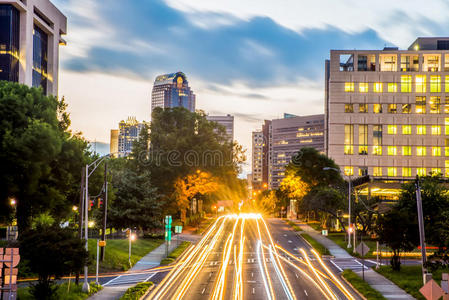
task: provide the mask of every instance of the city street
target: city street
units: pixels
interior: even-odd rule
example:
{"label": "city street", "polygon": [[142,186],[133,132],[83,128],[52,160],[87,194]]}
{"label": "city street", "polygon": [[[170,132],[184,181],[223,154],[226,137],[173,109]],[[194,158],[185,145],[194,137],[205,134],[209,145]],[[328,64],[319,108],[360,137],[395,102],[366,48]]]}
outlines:
{"label": "city street", "polygon": [[304,242],[280,220],[264,220],[260,215],[255,214],[225,215],[216,221],[198,244],[187,251],[178,263],[145,299],[299,299],[359,299],[357,295],[341,281],[335,269],[333,269],[312,252],[308,245]]}

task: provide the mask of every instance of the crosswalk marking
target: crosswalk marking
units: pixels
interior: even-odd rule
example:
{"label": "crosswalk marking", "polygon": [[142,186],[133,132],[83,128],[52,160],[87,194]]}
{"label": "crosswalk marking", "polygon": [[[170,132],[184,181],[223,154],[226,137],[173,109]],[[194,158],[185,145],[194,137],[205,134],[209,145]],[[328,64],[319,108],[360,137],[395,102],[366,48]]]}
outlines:
{"label": "crosswalk marking", "polygon": [[340,272],[347,269],[350,269],[354,271],[361,271],[363,267],[366,271],[369,268],[365,265],[364,265],[357,260],[355,259],[331,259],[330,261]]}

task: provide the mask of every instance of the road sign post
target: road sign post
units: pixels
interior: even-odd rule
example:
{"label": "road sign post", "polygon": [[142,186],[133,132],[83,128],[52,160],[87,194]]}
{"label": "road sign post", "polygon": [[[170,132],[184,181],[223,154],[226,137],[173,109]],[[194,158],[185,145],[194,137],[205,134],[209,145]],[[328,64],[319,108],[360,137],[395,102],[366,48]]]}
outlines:
{"label": "road sign post", "polygon": [[365,267],[364,260],[364,255],[371,249],[361,240],[360,244],[357,246],[356,251],[358,253],[362,256],[362,277],[364,281],[364,271]]}
{"label": "road sign post", "polygon": [[171,215],[167,215],[166,217],[165,215],[165,232],[166,250],[166,257],[167,257],[169,253],[168,252],[171,239],[171,231],[172,219]]}

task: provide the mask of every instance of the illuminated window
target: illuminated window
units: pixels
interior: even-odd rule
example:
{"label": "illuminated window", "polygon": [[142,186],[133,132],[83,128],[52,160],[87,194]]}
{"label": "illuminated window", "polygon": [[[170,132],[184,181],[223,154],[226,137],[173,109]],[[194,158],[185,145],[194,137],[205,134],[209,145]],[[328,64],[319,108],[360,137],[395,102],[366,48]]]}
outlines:
{"label": "illuminated window", "polygon": [[411,177],[411,168],[407,167],[403,167],[405,168],[402,168],[402,176],[405,177]]}
{"label": "illuminated window", "polygon": [[345,166],[344,169],[344,174],[347,176],[352,176],[354,173],[353,167],[349,166]]}
{"label": "illuminated window", "polygon": [[426,113],[426,97],[424,96],[416,96],[416,103],[415,112],[419,114],[422,114]]}
{"label": "illuminated window", "polygon": [[431,170],[432,176],[437,176],[442,174],[441,169],[442,168],[432,168]]}
{"label": "illuminated window", "polygon": [[416,126],[417,130],[417,134],[420,135],[426,135],[426,126],[424,125],[418,125]]}
{"label": "illuminated window", "polygon": [[369,88],[368,85],[368,83],[361,82],[360,84],[359,82],[359,92],[362,93],[367,93]]}
{"label": "illuminated window", "polygon": [[402,134],[406,135],[410,135],[411,133],[411,125],[402,125]]}
{"label": "illuminated window", "polygon": [[447,72],[449,71],[449,54],[445,54],[445,60],[444,71]]}
{"label": "illuminated window", "polygon": [[410,75],[401,75],[401,92],[406,93],[410,93],[412,89],[412,76]]}
{"label": "illuminated window", "polygon": [[449,75],[445,76],[445,92],[448,93],[449,93]]}
{"label": "illuminated window", "polygon": [[375,84],[374,82],[373,89],[375,93],[382,93],[383,91],[383,84],[380,82],[376,82]]}
{"label": "illuminated window", "polygon": [[437,125],[432,125],[431,128],[431,135],[440,135],[441,133],[441,126]]}
{"label": "illuminated window", "polygon": [[388,83],[387,88],[388,88],[388,92],[391,93],[396,93],[397,91],[397,83]]}
{"label": "illuminated window", "polygon": [[432,156],[441,156],[441,147],[432,147]]}
{"label": "illuminated window", "polygon": [[449,139],[445,139],[445,156],[449,156]]}
{"label": "illuminated window", "polygon": [[396,72],[397,70],[397,55],[385,54],[381,54],[380,56],[379,54],[380,62],[380,71],[392,71]]}
{"label": "illuminated window", "polygon": [[425,93],[426,91],[426,75],[416,75],[415,78],[415,92],[418,93]]}
{"label": "illuminated window", "polygon": [[448,177],[449,177],[449,160],[446,160],[445,163],[445,176]]}
{"label": "illuminated window", "polygon": [[352,113],[354,112],[353,105],[354,104],[345,104],[345,113]]}
{"label": "illuminated window", "polygon": [[421,146],[417,146],[419,147],[416,147],[416,150],[417,156],[426,156],[426,147]]}
{"label": "illuminated window", "polygon": [[417,168],[417,175],[420,176],[426,176],[426,168]]}
{"label": "illuminated window", "polygon": [[396,113],[397,111],[397,104],[388,104],[388,113]]}
{"label": "illuminated window", "polygon": [[446,96],[445,101],[444,108],[444,112],[445,114],[449,114],[449,96]]}
{"label": "illuminated window", "polygon": [[373,170],[373,176],[382,176],[382,168],[380,167],[374,167]]}
{"label": "illuminated window", "polygon": [[346,124],[344,128],[345,129],[344,146],[344,154],[348,155],[352,155],[353,153],[354,132],[354,125],[348,124]]}
{"label": "illuminated window", "polygon": [[412,108],[411,104],[402,104],[402,113],[408,114],[411,113]]}
{"label": "illuminated window", "polygon": [[345,92],[354,92],[354,82],[345,82]]}
{"label": "illuminated window", "polygon": [[387,151],[388,149],[387,153],[388,151],[388,155],[392,156],[396,156],[397,154],[397,147],[395,146],[388,146]]}
{"label": "illuminated window", "polygon": [[367,113],[368,111],[368,104],[359,104],[359,113]]}
{"label": "illuminated window", "polygon": [[359,125],[359,155],[367,155],[368,153],[368,125]]}
{"label": "illuminated window", "polygon": [[373,111],[375,114],[382,113],[382,104],[373,104]]}
{"label": "illuminated window", "polygon": [[391,135],[393,135],[397,134],[397,125],[388,125],[387,128],[387,133]]}
{"label": "illuminated window", "polygon": [[405,156],[411,156],[411,146],[402,146],[402,155]]}
{"label": "illuminated window", "polygon": [[430,92],[435,93],[440,93],[441,91],[441,76],[437,75],[431,75],[430,78]]}
{"label": "illuminated window", "polygon": [[382,155],[382,125],[374,125],[373,128],[373,155]]}
{"label": "illuminated window", "polygon": [[439,114],[441,111],[441,104],[440,97],[438,96],[431,96],[430,99],[429,103],[430,109],[430,113],[437,114]]}
{"label": "illuminated window", "polygon": [[449,118],[445,118],[445,135],[449,135]]}
{"label": "illuminated window", "polygon": [[392,177],[396,177],[397,175],[397,168],[395,167],[388,167],[387,172],[388,176]]}
{"label": "illuminated window", "polygon": [[423,57],[424,57],[423,70],[423,71],[434,72],[439,72],[440,66],[440,55],[434,54],[424,54]]}
{"label": "illuminated window", "polygon": [[406,72],[415,71],[415,72],[419,70],[419,56],[417,55],[401,55],[401,70],[402,72]]}

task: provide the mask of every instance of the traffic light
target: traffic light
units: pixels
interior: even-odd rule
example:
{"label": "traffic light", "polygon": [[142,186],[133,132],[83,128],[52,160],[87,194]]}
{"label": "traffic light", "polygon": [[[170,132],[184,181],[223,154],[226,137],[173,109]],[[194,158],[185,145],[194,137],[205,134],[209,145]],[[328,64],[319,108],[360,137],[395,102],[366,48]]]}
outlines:
{"label": "traffic light", "polygon": [[94,204],[94,200],[89,200],[88,212],[89,211],[92,209],[92,208]]}
{"label": "traffic light", "polygon": [[102,198],[98,198],[97,201],[97,207],[99,208],[103,205],[103,201]]}

